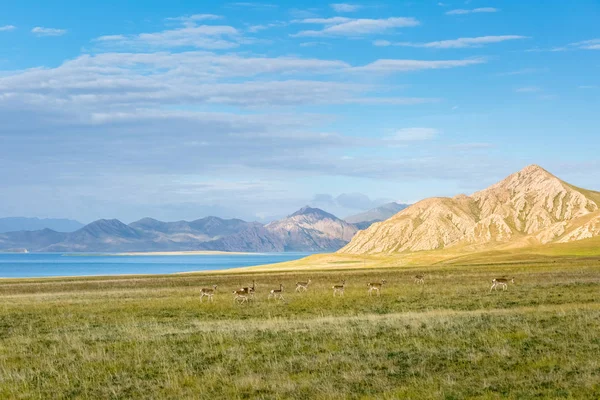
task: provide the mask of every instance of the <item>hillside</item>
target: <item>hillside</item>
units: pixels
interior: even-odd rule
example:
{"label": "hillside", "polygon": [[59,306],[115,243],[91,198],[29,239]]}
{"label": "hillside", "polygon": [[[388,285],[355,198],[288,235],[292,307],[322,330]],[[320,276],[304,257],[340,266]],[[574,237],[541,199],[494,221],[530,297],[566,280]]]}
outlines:
{"label": "hillside", "polygon": [[460,246],[475,249],[491,248],[498,245],[522,247],[557,242],[561,243],[588,238],[600,235],[600,193],[578,188],[561,180],[539,166],[532,165],[508,177],[502,181],[470,196],[460,195],[453,198],[432,198],[421,201],[409,207],[390,218],[358,233],[349,244],[338,252],[349,254],[389,254],[411,251],[433,250]]}

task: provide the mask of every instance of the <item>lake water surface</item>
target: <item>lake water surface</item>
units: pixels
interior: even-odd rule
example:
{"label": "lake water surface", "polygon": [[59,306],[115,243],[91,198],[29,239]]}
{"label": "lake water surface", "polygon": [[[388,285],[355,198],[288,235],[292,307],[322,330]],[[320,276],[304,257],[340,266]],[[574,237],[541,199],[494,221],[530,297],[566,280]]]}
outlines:
{"label": "lake water surface", "polygon": [[0,278],[44,277],[61,276],[117,275],[124,274],[166,274],[182,272],[219,270],[283,262],[298,259],[309,255],[309,253],[291,253],[232,254],[188,255],[152,255],[118,256],[102,254],[88,255],[62,254],[54,253],[0,254]]}

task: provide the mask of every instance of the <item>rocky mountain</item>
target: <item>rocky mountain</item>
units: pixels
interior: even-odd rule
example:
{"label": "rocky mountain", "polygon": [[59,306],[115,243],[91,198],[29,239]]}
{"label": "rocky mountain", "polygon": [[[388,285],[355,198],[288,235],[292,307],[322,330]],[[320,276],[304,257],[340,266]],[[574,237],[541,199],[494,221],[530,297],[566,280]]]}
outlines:
{"label": "rocky mountain", "polygon": [[353,254],[392,253],[411,251],[432,250],[460,246],[476,247],[502,245],[523,246],[556,242],[566,242],[600,235],[600,193],[578,188],[561,180],[539,166],[531,165],[496,184],[471,196],[461,195],[451,198],[430,198],[417,203],[401,211],[386,221],[373,224],[370,228],[358,233],[348,245],[338,252]]}
{"label": "rocky mountain", "polygon": [[116,219],[108,220],[102,219],[91,223],[76,231],[66,235],[62,241],[52,244],[42,250],[45,251],[55,252],[72,251],[92,251],[96,252],[109,251],[124,251],[131,248],[135,248],[143,243],[142,233]]}
{"label": "rocky mountain", "polygon": [[281,220],[272,222],[265,226],[265,230],[278,237],[283,241],[284,251],[333,251],[338,249],[350,241],[356,233],[358,229],[354,226],[324,211],[317,208],[312,208],[307,206]]}
{"label": "rocky mountain", "polygon": [[263,226],[258,225],[249,227],[235,234],[231,235],[212,241],[201,244],[200,247],[205,250],[240,252],[282,252],[286,250],[284,241],[282,237],[271,232]]}
{"label": "rocky mountain", "polygon": [[254,222],[248,222],[237,219],[231,219],[227,220],[212,216],[192,221],[163,222],[150,218],[145,218],[130,224],[129,226],[141,232],[146,239],[159,243],[186,246],[190,248],[201,243],[216,240],[228,236],[233,235],[250,228],[262,226],[261,224]]}
{"label": "rocky mountain", "polygon": [[0,233],[23,231],[33,231],[47,229],[59,232],[72,232],[83,227],[84,225],[77,221],[68,219],[50,219],[52,218],[45,219],[21,217],[9,217],[5,218],[0,218]]}
{"label": "rocky mountain", "polygon": [[406,204],[400,204],[395,202],[391,202],[365,212],[344,218],[345,221],[354,225],[360,230],[364,230],[373,224],[373,223],[383,221],[391,217],[400,211],[410,206]]}

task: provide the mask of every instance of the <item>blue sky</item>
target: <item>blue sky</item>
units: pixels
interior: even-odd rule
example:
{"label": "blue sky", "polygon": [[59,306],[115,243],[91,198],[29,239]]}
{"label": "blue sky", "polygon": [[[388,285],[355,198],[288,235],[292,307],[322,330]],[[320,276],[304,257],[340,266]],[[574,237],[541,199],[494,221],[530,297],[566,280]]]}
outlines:
{"label": "blue sky", "polygon": [[503,0],[437,1],[392,1],[332,3],[313,1],[259,2],[137,1],[50,1],[4,0],[0,21],[0,216],[70,217],[86,222],[99,218],[119,218],[127,222],[146,216],[169,220],[198,218],[209,214],[265,221],[285,215],[308,203],[344,217],[387,201],[413,202],[429,196],[448,196],[480,190],[531,163],[539,164],[570,183],[600,191],[600,116],[600,4],[596,0],[528,2]]}

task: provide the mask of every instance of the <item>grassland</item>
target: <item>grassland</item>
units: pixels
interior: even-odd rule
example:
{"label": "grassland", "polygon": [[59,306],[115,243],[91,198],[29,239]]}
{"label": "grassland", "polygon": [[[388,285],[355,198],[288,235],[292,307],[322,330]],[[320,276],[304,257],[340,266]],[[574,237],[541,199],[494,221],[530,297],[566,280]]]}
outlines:
{"label": "grassland", "polygon": [[[484,264],[477,260],[463,264],[406,265],[401,262],[384,269],[372,267],[393,262],[382,259],[355,260],[350,270],[337,256],[319,256],[327,270],[168,275],[162,276],[0,280],[0,398],[20,399],[99,398],[193,398],[337,399],[358,398],[466,399],[600,398],[600,258],[586,251],[584,258],[555,253],[552,259],[509,261]],[[247,305],[233,304],[231,290],[254,281],[258,284],[256,300]],[[488,292],[493,276],[514,276],[516,282],[508,291]],[[218,291],[213,303],[199,303],[199,287],[218,284]],[[387,279],[381,297],[367,297],[366,282]],[[277,287],[283,282],[286,301],[266,301],[268,289]],[[345,278],[348,287],[343,298],[332,298],[331,285]],[[307,294],[292,293],[295,281],[310,278],[313,282]],[[426,273],[426,285],[415,285],[411,277],[418,272]]]}

